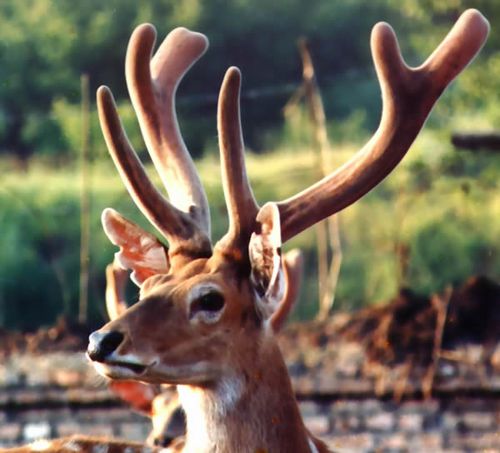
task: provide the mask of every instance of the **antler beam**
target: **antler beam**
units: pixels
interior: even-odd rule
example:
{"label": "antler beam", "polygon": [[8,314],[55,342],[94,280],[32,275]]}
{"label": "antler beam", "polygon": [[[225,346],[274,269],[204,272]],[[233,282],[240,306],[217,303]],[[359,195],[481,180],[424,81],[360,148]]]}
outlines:
{"label": "antler beam", "polygon": [[349,161],[335,172],[304,191],[284,201],[277,203],[280,213],[283,242],[296,235],[310,226],[350,205],[369,191],[385,178],[396,166],[407,152],[426,120],[433,106],[446,87],[470,62],[480,50],[486,39],[489,29],[487,21],[478,10],[467,10],[459,19],[446,38],[422,66],[415,68],[408,67],[402,58],[394,31],[387,23],[379,23],[373,28],[371,39],[371,45],[374,62],[381,88],[383,107],[379,128],[365,146]]}

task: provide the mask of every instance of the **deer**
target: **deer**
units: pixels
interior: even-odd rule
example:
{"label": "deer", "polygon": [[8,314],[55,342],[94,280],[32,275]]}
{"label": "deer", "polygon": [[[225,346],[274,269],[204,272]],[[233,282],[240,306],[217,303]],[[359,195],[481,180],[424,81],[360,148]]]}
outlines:
{"label": "deer", "polygon": [[[175,386],[167,384],[161,386],[143,383],[138,381],[127,381],[116,380],[107,382],[109,389],[134,410],[151,419],[152,429],[146,440],[146,444],[153,447],[169,447],[174,450],[183,444],[185,432],[185,422],[183,413]],[[303,257],[299,249],[293,249],[284,254],[283,266],[285,282],[285,289],[283,298],[280,302],[280,309],[273,314],[272,325],[274,331],[279,332],[284,325],[289,314],[297,301],[302,281]],[[128,308],[126,300],[125,290],[129,272],[122,268],[115,260],[106,267],[106,286],[105,295],[106,309],[109,319],[114,320]]]}
{"label": "deer", "polygon": [[[455,77],[471,62],[486,41],[490,25],[479,11],[471,9],[463,13],[441,43],[422,65],[413,69],[404,63],[394,31],[387,23],[376,23],[371,34],[371,50],[382,96],[382,110],[379,128],[363,147],[343,166],[299,193],[281,201],[269,201],[260,206],[255,200],[246,171],[240,113],[241,73],[235,66],[227,70],[220,90],[217,116],[222,182],[229,218],[228,232],[212,245],[208,200],[181,134],[175,111],[175,94],[182,77],[207,49],[208,41],[204,35],[179,27],[171,32],[152,56],[156,33],[152,24],[142,24],[132,34],[126,56],[126,78],[131,100],[137,115],[146,146],[167,193],[168,199],[153,184],[124,132],[110,88],[99,87],[97,97],[99,117],[107,147],[124,184],[137,207],[168,244],[109,207],[101,214],[105,233],[119,249],[115,256],[121,267],[127,268],[140,288],[139,301],[89,336],[87,355],[97,372],[112,380],[132,380],[154,385],[175,384],[186,418],[186,438],[178,448],[169,451],[194,452],[329,452],[327,445],[310,434],[304,425],[273,327],[285,289],[285,271],[281,246],[322,219],[347,208],[381,182],[400,163],[419,133],[438,98]],[[104,448],[109,452],[142,451],[140,445],[77,437],[58,439],[10,451],[93,451]]]}
{"label": "deer", "polygon": [[382,94],[382,112],[379,127],[363,148],[339,169],[288,199],[257,204],[246,171],[240,113],[241,73],[235,66],[227,70],[220,90],[217,117],[222,182],[229,219],[228,232],[212,246],[209,205],[193,161],[182,138],[175,111],[175,94],[181,78],[208,47],[207,37],[181,27],[172,31],[153,55],[156,32],[151,24],[140,25],[132,34],[126,54],[126,82],[147,148],[169,199],[152,183],[123,130],[110,89],[104,86],[97,90],[98,113],[106,144],[124,184],[140,211],[167,241],[168,245],[109,207],[101,214],[105,234],[120,249],[115,256],[119,263],[132,271],[133,280],[140,285],[140,301],[90,335],[87,355],[99,373],[111,379],[176,385],[186,417],[186,438],[181,452],[327,452],[326,444],[312,436],[305,427],[271,323],[284,291],[282,244],[321,220],[349,206],[382,181],[401,161],[422,128],[434,104],[451,81],[469,64],[485,42],[490,24],[476,9],[464,12],[442,42],[422,65],[413,69],[405,64],[393,29],[386,23],[375,24],[371,36],[372,55]]}

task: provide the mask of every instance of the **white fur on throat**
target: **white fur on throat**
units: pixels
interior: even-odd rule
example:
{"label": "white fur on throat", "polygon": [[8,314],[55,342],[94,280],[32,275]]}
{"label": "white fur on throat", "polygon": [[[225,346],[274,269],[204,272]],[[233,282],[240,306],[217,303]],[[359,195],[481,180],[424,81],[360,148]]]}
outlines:
{"label": "white fur on throat", "polygon": [[[238,377],[226,377],[219,382],[213,391],[213,396],[211,400],[216,413],[220,416],[224,416],[234,408],[242,395],[243,389],[243,384]],[[198,389],[189,386],[179,385],[177,387],[181,403],[187,412],[190,411],[193,413],[199,412],[201,407],[207,402],[203,401],[206,396],[204,390]]]}
{"label": "white fur on throat", "polygon": [[214,390],[207,390],[196,387],[181,385],[177,386],[180,401],[186,414],[187,430],[193,434],[187,438],[186,451],[190,452],[209,451],[211,445],[215,447],[219,442],[218,433],[210,429],[214,421],[210,418],[223,418],[235,408],[242,395],[243,389],[243,384],[239,378],[235,377],[230,378],[226,377],[219,382]]}

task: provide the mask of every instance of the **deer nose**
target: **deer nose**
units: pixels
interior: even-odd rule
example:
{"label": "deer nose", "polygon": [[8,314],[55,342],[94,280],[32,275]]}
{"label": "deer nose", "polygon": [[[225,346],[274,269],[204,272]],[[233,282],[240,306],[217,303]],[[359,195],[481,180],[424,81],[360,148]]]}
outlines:
{"label": "deer nose", "polygon": [[107,356],[114,352],[124,339],[124,336],[121,332],[115,331],[104,332],[99,331],[92,333],[89,337],[89,343],[87,353],[91,360],[99,362],[104,362]]}
{"label": "deer nose", "polygon": [[175,438],[168,435],[164,435],[156,437],[155,437],[153,442],[154,446],[159,447],[167,447],[172,444],[172,443]]}

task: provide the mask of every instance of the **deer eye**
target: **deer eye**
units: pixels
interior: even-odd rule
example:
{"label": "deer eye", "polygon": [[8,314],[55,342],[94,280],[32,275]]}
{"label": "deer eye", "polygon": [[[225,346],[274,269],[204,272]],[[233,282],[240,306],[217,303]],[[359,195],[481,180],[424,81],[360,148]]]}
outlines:
{"label": "deer eye", "polygon": [[214,291],[206,294],[200,297],[197,301],[199,305],[199,309],[205,311],[219,311],[224,305],[224,297],[219,293]]}
{"label": "deer eye", "polygon": [[224,297],[220,292],[215,291],[211,291],[202,295],[194,300],[191,305],[190,314],[190,318],[200,312],[205,312],[209,314],[215,314],[221,310],[224,306],[225,302]]}

